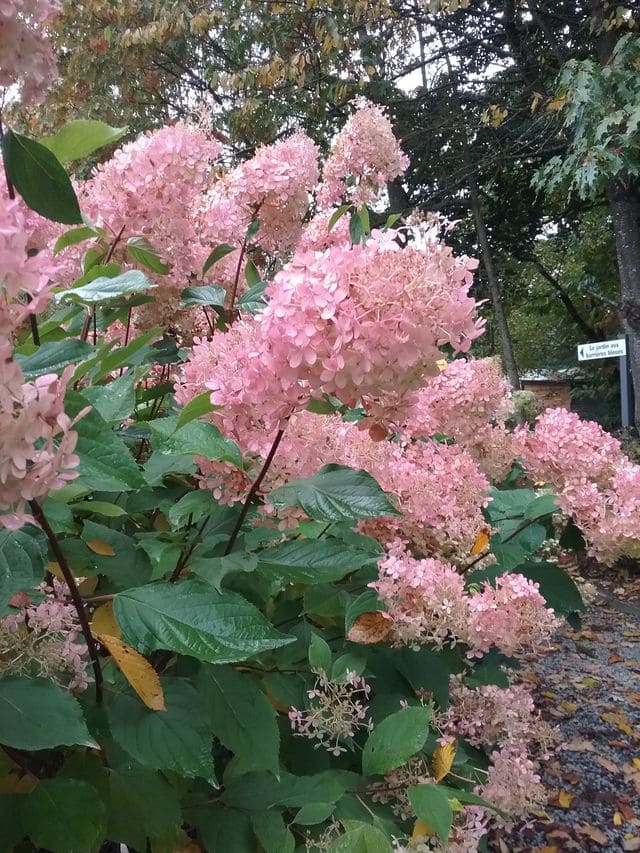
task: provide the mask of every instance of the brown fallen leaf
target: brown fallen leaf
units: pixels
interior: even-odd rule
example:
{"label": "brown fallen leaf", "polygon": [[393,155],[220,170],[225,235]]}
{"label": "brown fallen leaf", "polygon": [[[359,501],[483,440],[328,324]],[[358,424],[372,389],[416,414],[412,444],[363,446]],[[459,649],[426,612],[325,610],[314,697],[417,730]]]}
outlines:
{"label": "brown fallen leaf", "polygon": [[609,657],[608,662],[608,664],[613,664],[624,661],[623,660],[623,658],[617,654],[613,654]]}
{"label": "brown fallen leaf", "polygon": [[566,751],[580,752],[595,752],[596,750],[592,742],[584,738],[577,736],[563,746]]}
{"label": "brown fallen leaf", "polygon": [[577,825],[575,829],[578,833],[589,838],[601,846],[608,845],[608,839],[605,833],[597,827],[585,823]]}
{"label": "brown fallen leaf", "polygon": [[582,779],[582,775],[574,771],[575,772],[571,772],[562,774],[562,779],[566,782],[572,785],[577,785]]}
{"label": "brown fallen leaf", "polygon": [[610,772],[616,774],[620,772],[620,767],[613,762],[603,757],[599,756],[596,758],[596,762],[601,766]]}
{"label": "brown fallen leaf", "polygon": [[623,851],[640,851],[640,837],[633,837],[635,838],[627,839],[623,840],[622,847]]}
{"label": "brown fallen leaf", "polygon": [[578,708],[578,706],[576,703],[564,700],[560,704],[563,709],[568,712],[571,713],[575,712]]}
{"label": "brown fallen leaf", "polygon": [[629,804],[618,802],[618,809],[620,813],[621,813],[625,821],[630,821],[635,817],[635,813],[633,808]]}

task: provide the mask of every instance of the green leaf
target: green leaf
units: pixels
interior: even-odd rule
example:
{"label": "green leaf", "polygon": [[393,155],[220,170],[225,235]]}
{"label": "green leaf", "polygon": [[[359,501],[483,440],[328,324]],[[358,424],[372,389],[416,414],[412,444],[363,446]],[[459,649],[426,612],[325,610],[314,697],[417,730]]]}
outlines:
{"label": "green leaf", "polygon": [[256,853],[256,841],[248,816],[239,810],[229,809],[215,803],[208,806],[192,818],[193,822],[197,827],[207,853]]}
{"label": "green leaf", "polygon": [[579,590],[570,576],[563,571],[556,563],[544,562],[527,562],[518,566],[518,572],[530,580],[539,584],[540,591],[548,606],[561,615],[568,615],[583,610],[585,606]]}
{"label": "green leaf", "polygon": [[292,853],[295,849],[295,838],[285,823],[281,813],[273,811],[266,811],[251,815],[253,829],[265,853]]}
{"label": "green leaf", "polygon": [[135,540],[126,534],[105,525],[97,523],[92,520],[88,519],[84,522],[81,536],[84,542],[98,541],[103,542],[110,546],[114,553],[112,556],[91,552],[90,561],[93,572],[86,568],[87,574],[99,573],[110,579],[117,588],[123,588],[146,582],[150,579],[151,569],[150,564],[144,552],[140,549],[135,547]]}
{"label": "green leaf", "polygon": [[51,220],[71,225],[82,223],[82,216],[75,193],[68,175],[54,154],[40,143],[7,129],[4,134],[2,147],[5,171],[9,180],[30,208]]}
{"label": "green leaf", "polygon": [[210,403],[211,391],[205,391],[191,399],[182,410],[176,423],[176,429],[179,429],[193,420],[198,419],[214,411],[219,408]]}
{"label": "green leaf", "polygon": [[[258,564],[256,556],[240,551],[224,556],[208,556],[205,543],[202,548],[197,551],[189,563],[190,570],[211,585],[220,593],[222,582],[227,575],[239,573],[250,573],[256,570]],[[223,541],[229,538],[225,536]]]}
{"label": "green leaf", "polygon": [[55,135],[42,138],[39,142],[53,153],[61,163],[70,162],[84,158],[95,151],[122,138],[127,131],[127,127],[119,128],[112,127],[101,121],[80,119],[67,122]]}
{"label": "green leaf", "polygon": [[245,234],[247,243],[258,233],[260,226],[260,220],[256,216],[250,223]]}
{"label": "green leaf", "polygon": [[295,816],[292,822],[301,825],[314,825],[322,822],[328,818],[333,812],[336,804],[333,802],[328,803],[313,803],[302,807]]}
{"label": "green leaf", "polygon": [[106,385],[95,385],[83,389],[82,394],[105,421],[111,423],[120,423],[126,419],[134,409],[136,403],[134,387],[134,375],[130,373],[114,379]]}
{"label": "green leaf", "polygon": [[365,471],[353,469],[338,465],[327,465],[312,477],[292,481],[270,493],[270,502],[277,508],[292,506],[299,506],[313,519],[328,521],[339,521],[350,519],[372,518],[384,515],[399,515],[398,511],[392,506],[387,497],[373,477]]}
{"label": "green leaf", "polygon": [[437,784],[423,784],[408,789],[408,795],[417,817],[430,825],[441,840],[446,846],[453,818],[453,811],[446,792]]}
{"label": "green leaf", "polygon": [[172,849],[178,840],[182,818],[176,793],[165,779],[157,772],[149,768],[135,767],[122,767],[117,770],[109,770],[109,781],[110,803],[107,837],[112,841],[126,844],[136,850],[143,851],[147,849],[147,839],[156,840]]}
{"label": "green leaf", "polygon": [[48,551],[48,545],[46,537],[40,529],[28,524],[17,531],[0,528],[0,617],[17,612],[8,605],[11,598],[17,592],[32,592],[42,580]]}
{"label": "green leaf", "polygon": [[327,849],[327,853],[392,853],[392,844],[388,837],[378,828],[359,821],[344,821],[346,832],[335,838]]}
{"label": "green leaf", "polygon": [[308,655],[309,663],[310,667],[315,670],[323,670],[328,676],[331,672],[332,664],[332,655],[330,647],[322,637],[314,632],[311,637]]}
{"label": "green leaf", "polygon": [[501,816],[506,820],[509,820],[509,815],[486,800],[472,792],[447,786],[440,783],[436,786],[451,800],[455,799],[464,804],[479,805],[491,809]]}
{"label": "green leaf", "polygon": [[211,267],[220,260],[235,250],[235,247],[228,244],[220,244],[210,253],[203,265],[203,274],[206,274]]}
{"label": "green leaf", "polygon": [[71,302],[79,304],[92,305],[120,298],[127,295],[140,292],[157,287],[139,270],[130,270],[114,277],[97,277],[87,284],[71,289],[58,292],[55,296],[56,302]]}
{"label": "green leaf", "polygon": [[383,774],[400,766],[422,749],[427,739],[432,711],[430,707],[417,706],[404,708],[388,716],[374,728],[365,745],[362,758],[363,773],[366,775]]}
{"label": "green leaf", "polygon": [[266,294],[267,282],[258,282],[242,295],[237,301],[236,306],[240,313],[256,314],[262,311],[268,300]]}
{"label": "green leaf", "polygon": [[[78,434],[78,440],[75,451],[80,459],[78,469],[80,476],[75,484],[86,485],[93,489],[98,483],[101,491],[128,491],[144,487],[145,481],[136,463],[125,446],[99,414],[95,411],[91,411],[83,417],[75,427]],[[76,392],[67,392],[65,400],[65,410],[72,418],[88,405],[88,400]]]}
{"label": "green leaf", "polygon": [[106,806],[93,786],[85,782],[68,778],[42,779],[32,792],[21,799],[20,810],[24,828],[36,848],[44,848],[52,853],[92,853],[99,850],[105,837],[107,818]]}
{"label": "green leaf", "polygon": [[181,307],[200,306],[213,306],[217,308],[223,308],[226,294],[224,289],[220,286],[215,284],[192,286],[186,288],[181,291]]}
{"label": "green leaf", "polygon": [[340,580],[350,573],[357,570],[371,560],[371,555],[345,547],[342,543],[329,540],[300,539],[284,542],[259,553],[259,568],[284,582],[305,583],[322,583]]}
{"label": "green leaf", "polygon": [[215,735],[233,754],[234,775],[261,770],[269,770],[276,774],[279,770],[279,757],[280,739],[276,711],[259,687],[257,682],[248,674],[238,672],[227,666],[206,666],[200,670],[196,684],[199,693],[202,697],[208,710],[211,729]]}
{"label": "green leaf", "polygon": [[84,500],[69,505],[73,512],[78,513],[84,513],[101,515],[106,518],[115,518],[127,515],[126,509],[116,504],[104,501],[88,500]]}
{"label": "green leaf", "polygon": [[132,259],[142,266],[157,274],[167,274],[169,271],[169,267],[165,261],[163,261],[158,252],[154,249],[146,238],[141,236],[134,236],[127,239],[127,252]]}
{"label": "green leaf", "polygon": [[352,204],[343,204],[334,211],[331,216],[328,222],[327,231],[330,232],[339,220],[348,210],[352,208]]}
{"label": "green leaf", "polygon": [[526,520],[530,520],[554,513],[559,511],[556,494],[544,494],[535,498],[527,507],[524,516]]}
{"label": "green leaf", "polygon": [[341,798],[346,790],[361,783],[361,777],[349,771],[335,769],[322,771],[313,775],[300,776],[284,773],[278,778],[268,772],[251,772],[225,781],[225,789],[221,799],[226,805],[259,812],[277,805],[294,808],[300,808],[311,803],[334,803]]}
{"label": "green leaf", "polygon": [[356,211],[351,214],[349,224],[349,231],[351,242],[356,245],[364,241],[366,237],[366,233],[359,212]]}
{"label": "green leaf", "polygon": [[162,680],[166,711],[153,711],[146,707],[138,697],[132,693],[120,694],[107,709],[110,730],[117,743],[141,765],[164,771],[174,771],[182,776],[203,778],[211,784],[215,784],[215,773],[212,755],[212,732],[209,719],[200,694],[193,686],[184,680],[167,678]]}
{"label": "green leaf", "polygon": [[97,231],[93,227],[87,226],[80,227],[71,229],[62,234],[57,240],[53,248],[53,255],[56,255],[65,248],[79,243],[89,239],[95,239],[98,235]]}
{"label": "green leaf", "polygon": [[175,415],[167,418],[156,419],[150,423],[153,447],[164,454],[202,456],[208,459],[225,460],[242,468],[242,455],[238,446],[234,441],[222,437],[218,429],[212,424],[205,421],[192,420],[183,426],[177,427],[178,419]]}
{"label": "green leaf", "polygon": [[191,520],[194,525],[204,516],[213,512],[218,507],[210,492],[200,489],[194,491],[188,492],[174,504],[172,506],[168,513],[168,521],[173,529],[179,529],[183,527]]}
{"label": "green leaf", "polygon": [[17,848],[18,843],[24,840],[25,833],[19,813],[23,794],[0,794],[0,827],[2,827],[2,835],[0,838],[0,853],[13,853]]}
{"label": "green leaf", "polygon": [[49,679],[6,676],[0,679],[0,743],[18,749],[37,750],[76,745],[98,747],[88,731],[78,702],[71,695]]}
{"label": "green leaf", "polygon": [[15,359],[23,371],[26,380],[30,380],[46,374],[59,373],[67,365],[77,363],[92,355],[95,351],[94,347],[85,341],[74,338],[66,338],[60,341],[43,343],[33,354],[26,356],[16,354]]}
{"label": "green leaf", "polygon": [[280,634],[253,605],[237,594],[227,591],[220,593],[201,580],[189,579],[175,584],[158,584],[131,589],[118,594],[114,600],[115,615],[127,642],[145,654],[158,649],[166,649],[213,663],[228,663],[241,661],[267,650],[293,643],[293,638]]}
{"label": "green leaf", "polygon": [[245,278],[250,288],[253,288],[262,284],[262,278],[253,261],[250,259],[246,262],[245,271]]}
{"label": "green leaf", "polygon": [[543,524],[533,523],[524,528],[508,542],[502,542],[499,533],[491,538],[491,550],[503,572],[516,570],[524,560],[539,549],[547,537],[546,529]]}

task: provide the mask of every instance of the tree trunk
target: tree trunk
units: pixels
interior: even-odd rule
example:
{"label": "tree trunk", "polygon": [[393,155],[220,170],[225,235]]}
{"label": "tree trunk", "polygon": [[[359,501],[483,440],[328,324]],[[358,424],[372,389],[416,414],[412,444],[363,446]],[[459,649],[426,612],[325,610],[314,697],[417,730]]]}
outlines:
{"label": "tree trunk", "polygon": [[607,187],[607,196],[612,215],[620,280],[621,305],[620,316],[624,330],[628,336],[629,344],[629,355],[635,401],[634,418],[636,429],[640,429],[640,194],[635,183],[624,183],[619,180],[611,180]]}
{"label": "tree trunk", "polygon": [[470,193],[472,209],[478,241],[481,252],[481,258],[486,274],[496,323],[501,341],[504,363],[508,378],[512,386],[516,390],[520,388],[520,380],[511,338],[497,275],[486,230],[483,210],[474,174],[468,161],[468,176],[467,181]]}

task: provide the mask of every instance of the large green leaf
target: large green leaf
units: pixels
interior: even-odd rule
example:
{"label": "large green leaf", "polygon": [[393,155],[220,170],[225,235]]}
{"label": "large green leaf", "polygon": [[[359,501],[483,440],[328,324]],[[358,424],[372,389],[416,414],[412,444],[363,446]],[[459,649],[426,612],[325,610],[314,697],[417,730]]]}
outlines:
{"label": "large green leaf", "polygon": [[299,539],[285,542],[263,551],[259,555],[259,567],[284,582],[309,583],[322,583],[340,580],[348,574],[358,569],[371,560],[370,554],[345,547],[343,543],[322,539]]}
{"label": "large green leaf", "polygon": [[300,808],[311,803],[335,803],[341,798],[347,789],[356,787],[362,783],[362,778],[356,774],[347,770],[331,769],[311,775],[300,776],[284,773],[278,778],[269,772],[251,772],[225,781],[225,790],[220,800],[229,806],[241,808],[252,811],[260,811],[277,806]]}
{"label": "large green leaf", "polygon": [[84,542],[98,541],[109,545],[113,553],[109,554],[92,552],[90,556],[91,571],[87,569],[87,574],[99,573],[110,579],[116,588],[126,588],[148,582],[151,576],[151,567],[150,562],[143,550],[135,546],[135,540],[126,534],[88,519],[84,522],[81,537]]}
{"label": "large green leaf", "polygon": [[211,723],[203,704],[202,697],[190,683],[180,679],[162,679],[166,711],[153,711],[146,707],[137,696],[130,693],[120,694],[108,708],[108,716],[111,733],[118,744],[141,765],[161,770],[175,772],[183,776],[205,778],[210,784],[215,784],[215,773],[212,755],[212,742]]}
{"label": "large green leaf", "polygon": [[226,808],[214,803],[189,816],[191,821],[196,825],[207,853],[256,853],[257,846],[256,841],[248,815],[240,810]]}
{"label": "large green leaf", "polygon": [[26,356],[18,354],[14,358],[20,366],[26,379],[30,380],[42,375],[60,372],[67,365],[82,361],[94,352],[94,347],[87,342],[74,338],[66,338],[60,341],[43,343],[33,354]]}
{"label": "large green leaf", "polygon": [[176,425],[176,429],[183,427],[191,421],[202,417],[214,411],[217,407],[210,403],[211,392],[205,391],[191,399],[184,407],[180,413]]}
{"label": "large green leaf", "polygon": [[416,787],[409,788],[408,795],[417,817],[431,826],[444,845],[446,845],[453,818],[453,811],[446,792],[435,784],[424,784]]}
{"label": "large green leaf", "polygon": [[233,763],[235,775],[255,770],[269,770],[278,773],[280,740],[276,711],[256,682],[249,674],[242,674],[227,666],[208,666],[201,669],[197,683],[198,691],[205,701],[210,717],[211,727],[215,735],[234,755]]}
{"label": "large green leaf", "polygon": [[42,779],[31,793],[21,799],[20,811],[24,828],[36,848],[43,848],[54,853],[92,853],[99,850],[105,837],[107,821],[107,812],[105,804],[94,787],[86,782],[68,778]]}
{"label": "large green leaf", "polygon": [[66,745],[98,746],[89,734],[78,702],[68,693],[49,679],[6,676],[0,680],[0,743],[17,749],[34,750],[48,749]]}
{"label": "large green leaf", "polygon": [[105,421],[112,423],[120,423],[128,417],[135,407],[134,374],[129,373],[115,379],[106,385],[94,385],[83,390],[82,394]]}
{"label": "large green leaf", "polygon": [[328,521],[340,521],[348,519],[357,519],[399,514],[373,477],[365,471],[338,465],[327,465],[312,477],[295,480],[271,493],[269,497],[271,503],[277,508],[299,506],[313,519]]}
{"label": "large green leaf", "polygon": [[55,155],[43,145],[7,128],[4,134],[2,147],[5,170],[8,178],[28,206],[50,220],[67,224],[82,224],[82,216],[75,193],[68,175]]}
{"label": "large green leaf", "polygon": [[295,838],[285,823],[281,813],[271,810],[251,815],[251,822],[255,833],[265,853],[293,853],[295,846]]}
{"label": "large green leaf", "polygon": [[181,291],[181,307],[202,306],[212,306],[218,308],[223,308],[225,299],[226,291],[221,286],[213,284],[209,285],[190,286]]}
{"label": "large green leaf", "polygon": [[[75,482],[94,489],[98,486],[101,491],[127,491],[144,487],[145,481],[139,468],[126,447],[101,416],[94,410],[85,415],[75,427],[78,434],[78,440],[75,450],[81,461],[78,469],[80,476]],[[65,400],[65,409],[70,416],[76,415],[89,404],[88,400],[77,392],[67,392]]]}
{"label": "large green leaf", "polygon": [[422,749],[429,733],[429,723],[432,711],[430,707],[417,706],[404,708],[388,716],[375,726],[364,747],[362,759],[363,773],[366,775],[383,774],[400,766]]}
{"label": "large green leaf", "polygon": [[257,609],[238,594],[226,591],[220,593],[201,580],[190,579],[174,584],[155,584],[128,590],[117,595],[114,601],[116,618],[128,642],[145,654],[158,649],[166,649],[213,663],[227,663],[241,661],[265,651],[294,642],[292,638],[277,632]]}
{"label": "large green leaf", "polygon": [[54,154],[60,162],[64,163],[82,159],[97,150],[122,138],[127,131],[127,127],[119,128],[112,127],[103,122],[95,120],[77,119],[66,123],[54,135],[42,138],[39,142]]}
{"label": "large green leaf", "polygon": [[43,578],[48,548],[47,540],[43,532],[38,528],[28,525],[14,532],[0,527],[0,617],[17,612],[9,607],[9,601],[16,592],[32,592]]}
{"label": "large green leaf", "polygon": [[234,441],[222,437],[218,429],[212,424],[205,421],[191,420],[183,426],[178,426],[179,419],[176,415],[151,421],[152,441],[153,447],[163,454],[174,455],[198,455],[213,460],[223,460],[242,467],[242,455],[238,446]]}
{"label": "large green leaf", "polygon": [[147,239],[141,236],[135,236],[127,239],[127,252],[137,263],[155,273],[160,274],[167,274],[169,270],[169,266],[162,259],[159,254],[148,241]]}
{"label": "large green leaf", "polygon": [[345,832],[335,838],[327,849],[327,853],[392,853],[393,848],[390,839],[378,828],[359,821],[344,821]]}
{"label": "large green leaf", "polygon": [[223,243],[214,248],[205,261],[203,265],[203,274],[206,274],[211,267],[220,260],[231,252],[235,251],[235,247]]}
{"label": "large green leaf", "polygon": [[175,791],[160,773],[149,768],[134,766],[109,770],[109,819],[107,836],[111,841],[123,843],[136,850],[143,851],[147,849],[147,840],[156,840],[162,845],[160,849],[173,849],[177,845],[182,819],[179,802]]}
{"label": "large green leaf", "polygon": [[114,277],[99,276],[88,283],[81,286],[61,291],[56,294],[55,298],[57,302],[71,302],[92,306],[98,303],[106,302],[157,287],[157,285],[149,281],[145,275],[139,270],[130,270]]}

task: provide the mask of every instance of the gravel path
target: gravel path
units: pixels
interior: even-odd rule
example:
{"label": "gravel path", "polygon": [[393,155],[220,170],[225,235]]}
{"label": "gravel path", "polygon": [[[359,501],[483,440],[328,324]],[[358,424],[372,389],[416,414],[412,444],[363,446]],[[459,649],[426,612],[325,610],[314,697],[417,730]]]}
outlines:
{"label": "gravel path", "polygon": [[565,851],[640,851],[640,605],[619,599],[608,590],[600,587],[595,601],[584,614],[580,631],[560,630],[549,653],[523,661],[522,679],[534,686],[537,701],[544,716],[559,727],[564,747],[543,766],[543,780],[549,791],[548,806],[527,824],[498,840],[494,848],[504,853],[561,853]]}

